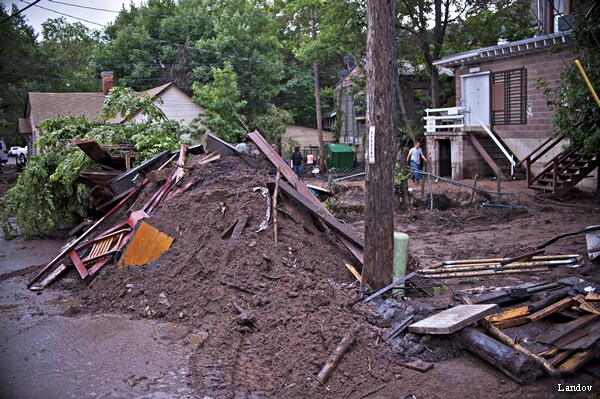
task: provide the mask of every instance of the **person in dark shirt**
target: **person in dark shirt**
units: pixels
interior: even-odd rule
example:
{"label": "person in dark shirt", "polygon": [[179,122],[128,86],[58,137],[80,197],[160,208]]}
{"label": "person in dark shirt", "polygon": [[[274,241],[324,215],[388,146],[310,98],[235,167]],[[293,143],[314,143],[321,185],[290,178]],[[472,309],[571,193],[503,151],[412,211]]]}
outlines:
{"label": "person in dark shirt", "polygon": [[302,165],[303,157],[301,153],[300,152],[300,147],[296,146],[293,153],[291,157],[293,166],[293,170],[300,179],[302,175]]}

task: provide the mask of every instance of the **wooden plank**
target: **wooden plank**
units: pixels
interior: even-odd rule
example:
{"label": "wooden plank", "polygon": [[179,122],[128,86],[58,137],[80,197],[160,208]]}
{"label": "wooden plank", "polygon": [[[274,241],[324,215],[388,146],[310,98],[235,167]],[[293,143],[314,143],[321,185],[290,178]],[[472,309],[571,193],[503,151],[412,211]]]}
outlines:
{"label": "wooden plank", "polygon": [[577,298],[576,296],[578,303],[579,301],[579,308],[582,310],[586,311],[586,312],[600,315],[600,303],[594,302],[589,302],[584,299],[580,294]]}
{"label": "wooden plank", "polygon": [[594,293],[595,292],[590,292],[585,296],[585,300],[588,301],[600,301],[600,294]]}
{"label": "wooden plank", "polygon": [[527,316],[527,319],[532,322],[539,320],[561,310],[567,309],[577,302],[572,298],[566,298],[562,300],[537,312]]}
{"label": "wooden plank", "polygon": [[415,359],[417,360],[405,363],[397,363],[400,365],[407,368],[418,371],[423,373],[433,368],[434,367],[433,363],[426,362],[419,359]]}
{"label": "wooden plank", "polygon": [[499,308],[498,304],[485,304],[481,305],[459,305],[436,314],[411,325],[407,328],[410,333],[430,334],[451,334],[483,318],[488,315],[496,313]]}
{"label": "wooden plank", "polygon": [[492,315],[487,317],[488,320],[495,323],[498,322],[529,315],[528,307],[526,306],[513,309],[509,309],[500,313]]}
{"label": "wooden plank", "polygon": [[535,302],[531,302],[528,307],[530,313],[534,313],[539,311],[569,296],[569,293],[571,289],[570,287],[567,287],[550,293],[544,298]]}
{"label": "wooden plank", "polygon": [[543,343],[548,344],[552,344],[557,341],[564,336],[574,331],[582,328],[596,320],[600,316],[593,314],[582,316],[575,320],[565,323],[560,324],[556,324],[552,327],[537,337],[537,341]]}
{"label": "wooden plank", "polygon": [[525,315],[524,317],[519,317],[502,321],[494,323],[495,326],[500,329],[509,328],[529,323],[530,322]]}
{"label": "wooden plank", "polygon": [[481,155],[492,170],[495,174],[499,169],[500,168],[498,166],[479,142],[474,136],[473,134],[468,134],[468,137],[470,141],[475,148],[478,152]]}
{"label": "wooden plank", "polygon": [[572,374],[576,371],[587,362],[595,357],[600,354],[600,342],[597,343],[591,348],[587,350],[576,353],[568,359],[558,367],[558,371],[562,374]]}
{"label": "wooden plank", "polygon": [[51,273],[38,284],[32,286],[31,289],[33,291],[37,291],[45,289],[45,288],[59,277],[63,272],[67,270],[67,266],[63,263],[64,264],[61,264]]}
{"label": "wooden plank", "polygon": [[596,323],[589,326],[584,329],[586,334],[582,337],[558,348],[563,349],[574,349],[572,350],[581,349],[588,349],[596,342],[600,339],[600,323]]}
{"label": "wooden plank", "polygon": [[[322,207],[316,205],[311,201],[309,201],[296,190],[284,181],[279,181],[279,189],[296,203],[302,206],[314,215],[318,217],[330,228],[337,234],[343,237],[352,243],[352,244],[362,248],[364,247],[364,242],[355,231],[343,224],[330,214],[328,212],[324,212]],[[268,183],[269,188],[274,187],[274,182]]]}
{"label": "wooden plank", "polygon": [[318,194],[325,195],[330,197],[333,196],[333,193],[329,190],[322,187],[311,184],[306,184],[306,186],[310,189],[314,190]]}
{"label": "wooden plank", "polygon": [[566,350],[568,351],[563,351],[557,354],[550,359],[549,360],[550,364],[554,367],[556,367],[567,358],[572,355],[575,351],[573,350]]}
{"label": "wooden plank", "polygon": [[102,146],[93,139],[86,140],[81,140],[75,141],[75,144],[87,155],[93,160],[97,163],[121,170],[121,171],[125,171],[125,159],[112,157]]}

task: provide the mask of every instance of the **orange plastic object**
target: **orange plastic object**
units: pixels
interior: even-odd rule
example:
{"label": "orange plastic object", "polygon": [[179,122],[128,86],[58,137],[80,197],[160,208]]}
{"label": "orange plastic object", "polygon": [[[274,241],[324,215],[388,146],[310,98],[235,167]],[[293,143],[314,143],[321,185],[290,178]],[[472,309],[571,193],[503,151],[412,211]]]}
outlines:
{"label": "orange plastic object", "polygon": [[142,265],[147,264],[159,258],[163,252],[169,248],[174,240],[174,238],[164,233],[142,220],[132,238],[123,255],[119,260],[118,267],[121,268],[132,265]]}

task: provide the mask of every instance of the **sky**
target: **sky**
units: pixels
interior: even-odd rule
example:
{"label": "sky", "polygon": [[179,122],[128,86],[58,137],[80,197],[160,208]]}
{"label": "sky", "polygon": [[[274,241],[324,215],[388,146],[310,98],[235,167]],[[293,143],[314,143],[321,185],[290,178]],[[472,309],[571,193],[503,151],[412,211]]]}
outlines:
{"label": "sky", "polygon": [[[41,33],[41,23],[50,18],[54,18],[65,17],[69,23],[80,22],[90,28],[101,30],[102,26],[112,21],[116,18],[118,12],[124,4],[128,8],[131,1],[138,6],[143,0],[104,0],[100,1],[96,0],[41,0],[40,2],[26,10],[21,14],[26,16],[29,25],[33,26],[36,33]],[[22,9],[35,0],[0,0],[5,6],[9,13],[14,3],[18,9]],[[90,9],[82,7],[89,7],[117,11],[115,12],[110,12]],[[57,12],[70,15],[71,17],[59,14]]]}

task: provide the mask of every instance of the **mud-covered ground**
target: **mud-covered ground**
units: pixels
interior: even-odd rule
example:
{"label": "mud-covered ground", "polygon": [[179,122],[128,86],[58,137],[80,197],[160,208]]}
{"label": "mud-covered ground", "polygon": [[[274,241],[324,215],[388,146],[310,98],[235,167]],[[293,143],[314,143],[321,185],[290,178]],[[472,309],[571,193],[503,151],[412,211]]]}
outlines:
{"label": "mud-covered ground", "polygon": [[[170,249],[150,267],[106,268],[89,284],[82,282],[73,270],[42,294],[71,298],[64,311],[43,311],[51,321],[66,318],[71,321],[70,334],[75,334],[81,319],[83,335],[90,317],[123,317],[134,324],[121,326],[133,335],[148,336],[138,322],[181,326],[178,344],[185,347],[180,373],[173,376],[159,374],[162,365],[171,365],[181,353],[169,356],[156,348],[135,353],[132,368],[142,370],[146,364],[159,369],[123,375],[113,394],[96,387],[102,397],[319,398],[482,398],[597,397],[600,366],[597,360],[567,379],[558,381],[543,376],[530,386],[519,386],[492,367],[463,350],[458,339],[404,334],[387,343],[383,338],[392,324],[413,313],[417,319],[457,303],[452,295],[453,291],[483,286],[509,286],[526,282],[553,281],[566,276],[576,276],[600,283],[599,265],[593,265],[586,259],[581,269],[557,268],[549,272],[498,277],[447,279],[443,284],[433,283],[435,296],[425,299],[411,292],[406,300],[380,300],[368,305],[346,306],[356,295],[355,279],[343,264],[354,263],[352,257],[329,231],[287,199],[278,204],[279,243],[274,243],[272,223],[265,231],[258,231],[268,208],[267,200],[254,187],[264,187],[275,173],[267,167],[258,171],[232,157],[189,170],[190,177],[198,181],[191,188],[159,206],[148,222],[165,228],[176,238]],[[428,210],[429,202],[420,200],[420,186],[411,184],[412,210],[396,211],[396,230],[410,234],[411,266],[427,266],[442,260],[515,256],[558,234],[600,223],[600,201],[593,195],[577,193],[561,202],[539,197],[521,181],[503,183],[502,190],[515,193],[504,197],[504,204],[520,206],[516,208],[484,207],[480,203],[494,200],[433,181],[435,210]],[[328,203],[337,215],[362,235],[364,226],[361,215],[362,186],[360,182],[333,189],[338,195]],[[21,320],[37,316],[22,313],[22,307],[11,307],[11,299],[34,295],[23,289],[25,278],[39,269],[35,268],[4,275],[1,297],[7,300],[2,316]],[[61,369],[53,360],[62,349],[56,345],[35,351],[40,360],[28,355],[26,348],[6,345],[2,348],[20,368],[37,361]],[[315,378],[332,351],[348,331],[357,338],[325,385],[315,383]],[[585,237],[581,235],[558,241],[547,249],[547,254],[586,253]],[[228,237],[222,238],[223,232],[241,217],[248,217],[248,224],[227,255]],[[100,353],[83,348],[75,360],[111,365],[117,353]],[[17,336],[40,327],[12,323],[2,331],[1,340],[11,343]],[[591,394],[559,394],[557,383],[595,385]],[[434,362],[434,368],[424,374],[405,368],[398,363],[416,359]],[[185,387],[165,391],[161,378],[176,385],[183,374]],[[38,243],[23,243],[22,254],[36,252]],[[480,180],[478,186],[495,191],[496,182]],[[47,249],[37,263],[49,260],[56,253]],[[54,377],[68,385],[70,380],[59,373]],[[154,378],[134,379],[154,373]],[[0,380],[7,393],[6,377]],[[202,339],[187,339],[188,334]]]}

